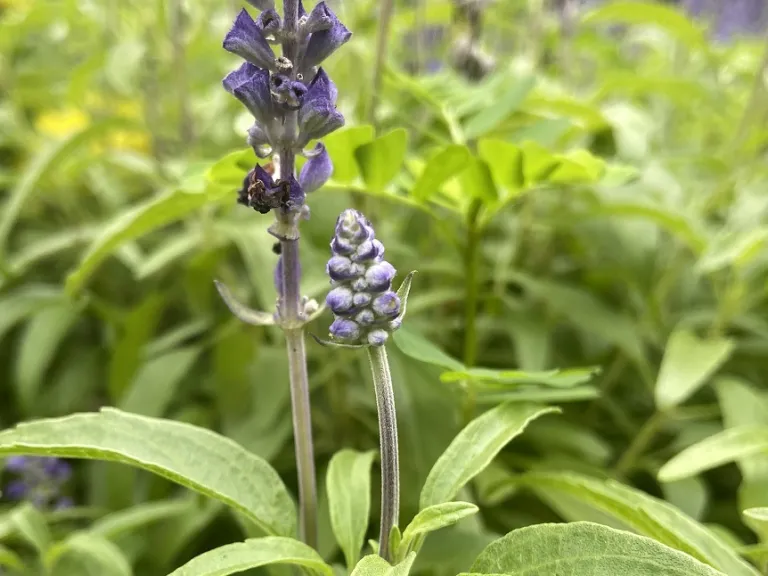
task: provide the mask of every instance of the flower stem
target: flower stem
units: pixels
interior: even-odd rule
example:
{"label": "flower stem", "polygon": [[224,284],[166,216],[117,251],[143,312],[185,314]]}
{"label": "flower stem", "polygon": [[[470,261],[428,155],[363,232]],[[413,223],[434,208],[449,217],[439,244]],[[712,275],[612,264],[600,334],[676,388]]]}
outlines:
{"label": "flower stem", "polygon": [[372,346],[367,349],[371,367],[376,396],[379,424],[382,485],[381,494],[381,518],[379,542],[379,555],[385,559],[390,561],[389,540],[391,529],[398,524],[399,506],[399,476],[398,443],[395,403],[394,395],[386,350],[384,346]]}

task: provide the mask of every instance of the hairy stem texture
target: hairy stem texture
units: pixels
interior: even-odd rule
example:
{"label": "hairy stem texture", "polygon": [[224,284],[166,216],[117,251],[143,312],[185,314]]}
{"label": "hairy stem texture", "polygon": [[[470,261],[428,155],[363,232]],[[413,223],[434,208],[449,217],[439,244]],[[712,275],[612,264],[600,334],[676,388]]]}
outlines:
{"label": "hairy stem texture", "polygon": [[381,518],[379,542],[379,555],[389,561],[391,560],[389,548],[389,539],[392,528],[397,525],[399,512],[399,471],[398,442],[395,403],[394,394],[386,350],[384,346],[368,347],[368,352],[376,395],[379,423],[382,488],[381,492]]}

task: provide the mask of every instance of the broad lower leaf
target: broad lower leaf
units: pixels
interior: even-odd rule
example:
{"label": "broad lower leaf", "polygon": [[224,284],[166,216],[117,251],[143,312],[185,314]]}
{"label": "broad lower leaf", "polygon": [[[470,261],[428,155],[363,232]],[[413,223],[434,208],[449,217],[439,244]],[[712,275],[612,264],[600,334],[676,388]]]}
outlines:
{"label": "broad lower leaf", "polygon": [[421,201],[428,200],[439,188],[445,182],[466,168],[466,163],[470,157],[470,153],[467,147],[462,145],[449,145],[439,151],[428,160],[411,193],[414,198]]}
{"label": "broad lower leaf", "polygon": [[404,162],[407,146],[407,131],[402,128],[398,128],[368,143],[361,145],[355,150],[354,154],[364,181],[367,187],[372,190],[378,192],[382,191],[399,172]]}
{"label": "broad lower leaf", "polygon": [[768,426],[743,426],[725,430],[685,449],[666,463],[659,471],[658,476],[660,481],[668,482],[685,478],[724,464],[753,455],[768,453]]}
{"label": "broad lower leaf", "polygon": [[656,404],[662,411],[678,405],[687,399],[712,376],[717,369],[727,360],[733,350],[734,344],[732,340],[723,338],[703,340],[687,330],[681,329],[674,332],[667,343],[655,389]]}
{"label": "broad lower leaf", "polygon": [[254,568],[276,564],[287,564],[305,567],[322,576],[334,576],[333,571],[312,548],[294,539],[281,537],[265,537],[227,545],[216,548],[196,557],[172,572],[169,576],[225,576]]}
{"label": "broad lower leaf", "polygon": [[371,481],[371,468],[375,454],[374,450],[363,453],[345,449],[335,454],[330,461],[327,473],[326,486],[329,503],[331,526],[337,541],[344,553],[347,565],[350,570],[355,566],[362,548],[369,521]]}
{"label": "broad lower leaf", "polygon": [[334,163],[333,179],[340,183],[347,184],[353,182],[359,175],[359,171],[355,156],[355,150],[361,146],[372,141],[374,137],[374,128],[368,125],[341,128],[322,139]]}
{"label": "broad lower leaf", "polygon": [[407,576],[416,557],[416,553],[410,553],[404,560],[394,566],[391,565],[385,560],[379,556],[374,554],[363,557],[353,570],[350,576]]}
{"label": "broad lower leaf", "polygon": [[[568,497],[572,501],[587,506],[612,519],[618,520],[618,524],[692,556],[731,576],[757,576],[758,572],[739,557],[737,553],[708,529],[665,501],[654,498],[643,492],[612,480],[602,480],[570,473],[537,473],[528,473],[520,478],[521,482],[546,501],[548,496]],[[579,520],[571,516],[570,520]]]}
{"label": "broad lower leaf", "polygon": [[479,509],[476,505],[465,502],[447,502],[430,506],[420,511],[412,520],[403,532],[400,549],[406,552],[400,556],[404,556],[411,551],[418,552],[423,541],[427,534],[455,524],[462,519],[477,513]]}
{"label": "broad lower leaf", "polygon": [[535,404],[517,403],[506,403],[488,411],[472,421],[459,433],[432,468],[421,492],[420,509],[451,500],[460,490],[465,485],[488,465],[503,447],[515,437],[522,433],[529,422],[545,414],[559,412],[558,408],[544,407]]}
{"label": "broad lower leaf", "polygon": [[512,576],[552,576],[556,575],[623,576],[725,576],[720,572],[683,553],[646,537],[588,522],[559,524],[540,524],[516,530],[489,545],[480,555],[471,568],[472,574],[506,574]]}
{"label": "broad lower leaf", "polygon": [[105,407],[98,413],[83,413],[61,418],[40,420],[22,424],[0,433],[0,455],[29,454],[105,460],[130,464],[147,470],[230,505],[256,523],[268,533],[278,535],[293,535],[295,531],[295,513],[293,501],[278,475],[267,462],[249,452],[234,442],[211,431],[184,423],[133,415]]}

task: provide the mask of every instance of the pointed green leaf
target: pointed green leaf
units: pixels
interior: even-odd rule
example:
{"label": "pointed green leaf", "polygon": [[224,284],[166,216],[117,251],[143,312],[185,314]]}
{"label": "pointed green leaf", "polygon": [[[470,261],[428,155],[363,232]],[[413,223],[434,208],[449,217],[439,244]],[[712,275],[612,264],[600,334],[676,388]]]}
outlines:
{"label": "pointed green leaf", "polygon": [[540,524],[516,530],[489,545],[476,560],[471,568],[472,574],[506,574],[512,576],[552,576],[556,575],[623,576],[726,576],[712,568],[685,554],[646,537],[588,522],[577,522],[565,524]]}
{"label": "pointed green leaf", "polygon": [[449,501],[473,478],[483,470],[506,444],[523,432],[528,423],[544,414],[560,412],[557,408],[544,407],[535,404],[511,403],[501,405],[483,414],[471,422],[460,432],[431,469],[421,493],[420,509]]}
{"label": "pointed green leaf", "polygon": [[[85,532],[77,532],[52,547],[46,559],[48,565],[54,567],[53,574],[59,574],[55,568],[62,558],[68,557],[78,565],[77,573],[98,574],[102,576],[132,576],[133,572],[127,559],[119,547],[108,540],[98,535]],[[67,563],[67,571],[72,573],[72,568]]]}
{"label": "pointed green leaf", "polygon": [[456,371],[464,370],[463,364],[449,356],[436,346],[422,336],[404,327],[394,332],[393,337],[394,342],[403,353],[419,361]]}
{"label": "pointed green leaf", "polygon": [[418,548],[411,546],[415,539],[425,536],[430,533],[455,524],[464,518],[477,513],[479,509],[476,505],[465,502],[447,502],[430,506],[420,511],[412,520],[403,532],[401,545],[403,549],[418,552]]}
{"label": "pointed green leaf", "polygon": [[22,537],[34,547],[40,556],[44,556],[50,547],[52,542],[52,537],[43,514],[28,502],[17,507],[11,511],[10,518],[11,523]]}
{"label": "pointed green leaf", "polygon": [[442,184],[466,168],[466,164],[470,157],[470,153],[467,147],[462,145],[449,145],[438,152],[430,158],[418,179],[411,193],[414,198],[421,201],[426,201],[439,189]]}
{"label": "pointed green leaf", "polygon": [[670,460],[659,470],[658,477],[660,481],[667,482],[682,479],[730,462],[758,454],[768,454],[768,426],[742,426],[725,430],[685,449]]}
{"label": "pointed green leaf", "polygon": [[88,530],[89,533],[96,534],[104,538],[113,539],[123,534],[145,528],[147,525],[186,514],[195,505],[192,499],[183,499],[162,501],[146,502],[127,509],[111,513],[101,518],[92,524]]}
{"label": "pointed green leaf", "polygon": [[600,372],[600,367],[590,367],[586,368],[576,368],[561,370],[556,369],[538,372],[532,372],[488,369],[484,368],[472,368],[461,371],[451,371],[442,373],[440,377],[442,382],[454,382],[469,379],[491,388],[515,388],[525,384],[537,384],[557,388],[572,388],[592,380],[594,376]]}
{"label": "pointed green leaf", "polygon": [[371,480],[371,468],[375,454],[374,450],[363,453],[346,449],[338,452],[331,459],[327,473],[326,486],[329,502],[331,526],[338,543],[344,553],[349,570],[357,563],[369,523]]}
{"label": "pointed green leaf", "polygon": [[398,175],[404,162],[407,148],[407,131],[402,128],[398,128],[380,137],[369,143],[359,146],[355,151],[355,157],[364,181],[368,188],[376,192],[380,192]]}
{"label": "pointed green leaf", "polygon": [[304,567],[323,576],[334,576],[333,571],[312,548],[294,539],[281,537],[265,537],[227,545],[216,548],[194,558],[181,567],[173,571],[169,576],[225,576],[258,567],[279,564],[287,564]]}
{"label": "pointed green leaf", "polygon": [[469,140],[483,135],[493,130],[512,113],[517,110],[535,86],[536,78],[532,76],[525,78],[510,77],[503,93],[494,101],[493,105],[487,106],[466,122],[464,126],[465,138]]}
{"label": "pointed green leaf", "polygon": [[351,183],[360,175],[355,157],[355,150],[361,146],[372,141],[374,137],[374,128],[369,125],[342,128],[326,136],[323,141],[334,163],[333,180],[340,183],[347,184]]}
{"label": "pointed green leaf", "polygon": [[10,569],[13,571],[24,574],[27,572],[22,559],[13,551],[0,545],[0,567],[5,567]]}
{"label": "pointed green leaf", "polygon": [[655,395],[657,406],[664,411],[685,401],[700,387],[704,384],[729,357],[734,347],[734,341],[724,338],[703,340],[687,330],[679,329],[671,335],[667,344],[656,384]]}
{"label": "pointed green leaf", "polygon": [[0,432],[0,455],[30,454],[77,458],[98,459],[129,464],[148,470],[177,483],[228,504],[262,527],[268,534],[291,535],[295,533],[295,511],[292,499],[278,475],[267,462],[248,452],[238,444],[211,431],[184,423],[129,414],[105,407],[98,413],[83,413],[61,418],[37,420]]}

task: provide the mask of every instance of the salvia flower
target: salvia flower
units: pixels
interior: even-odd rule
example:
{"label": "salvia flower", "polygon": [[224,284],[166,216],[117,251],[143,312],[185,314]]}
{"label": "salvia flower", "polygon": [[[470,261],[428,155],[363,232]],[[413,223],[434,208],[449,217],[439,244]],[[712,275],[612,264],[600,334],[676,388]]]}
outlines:
{"label": "salvia flower", "polygon": [[335,319],[330,328],[332,339],[348,344],[367,344],[379,347],[386,342],[390,334],[399,326],[398,317],[401,311],[400,297],[391,289],[396,270],[390,263],[384,260],[384,246],[375,237],[374,230],[369,221],[358,211],[349,208],[339,216],[331,244],[332,255],[326,267],[333,287],[326,297],[326,304],[333,312]]}
{"label": "salvia flower", "polygon": [[[292,212],[301,212],[305,194],[319,188],[330,178],[333,168],[330,158],[321,144],[305,151],[310,142],[326,135],[344,125],[344,117],[336,108],[337,91],[332,81],[320,66],[324,60],[350,39],[351,33],[339,20],[325,2],[319,2],[308,14],[300,1],[298,30],[292,32],[285,29],[272,0],[248,0],[262,12],[255,19],[245,9],[240,12],[223,43],[225,49],[247,61],[223,80],[224,88],[245,105],[255,120],[247,135],[247,141],[259,158],[269,158],[274,151],[287,149],[308,159],[298,181],[289,176],[275,184],[264,178],[258,166],[249,173],[238,196],[238,202],[252,207],[262,213],[277,209]],[[274,53],[272,44],[288,38],[293,33],[298,49],[295,62]],[[286,122],[287,114],[295,114],[294,123]]]}
{"label": "salvia flower", "polygon": [[30,502],[39,508],[63,508],[71,506],[71,500],[61,494],[62,488],[71,476],[72,471],[70,466],[66,461],[51,457],[12,456],[5,461],[5,468],[13,477],[2,492],[7,499],[20,501],[25,500]]}

